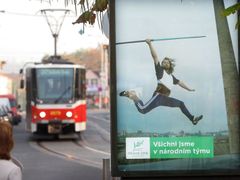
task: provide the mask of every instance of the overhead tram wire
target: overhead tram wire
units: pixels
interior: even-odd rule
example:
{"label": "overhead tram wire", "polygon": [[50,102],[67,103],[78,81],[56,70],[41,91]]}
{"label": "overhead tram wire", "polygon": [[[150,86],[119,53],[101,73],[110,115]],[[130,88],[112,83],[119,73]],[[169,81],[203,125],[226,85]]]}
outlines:
{"label": "overhead tram wire", "polygon": [[29,16],[42,17],[42,15],[33,14],[21,13],[17,12],[5,11],[5,14],[15,15],[20,16]]}
{"label": "overhead tram wire", "polygon": [[[21,16],[38,17],[43,17],[45,16],[41,14],[39,15],[37,14],[41,11],[38,11],[34,14],[30,14],[17,12],[13,12],[4,10],[1,11],[4,11],[4,14],[14,15]],[[75,17],[77,16],[72,16],[70,15],[65,18]],[[74,11],[70,10],[68,10],[72,13]]]}
{"label": "overhead tram wire", "polygon": [[[183,37],[169,38],[165,38],[155,39],[151,39],[152,42],[157,41],[166,41],[173,40],[188,39],[199,38],[203,38],[207,36],[185,36],[187,37]],[[135,43],[139,43],[146,42],[146,40],[138,40],[134,41],[129,41],[121,42],[117,42],[116,45],[128,44]]]}

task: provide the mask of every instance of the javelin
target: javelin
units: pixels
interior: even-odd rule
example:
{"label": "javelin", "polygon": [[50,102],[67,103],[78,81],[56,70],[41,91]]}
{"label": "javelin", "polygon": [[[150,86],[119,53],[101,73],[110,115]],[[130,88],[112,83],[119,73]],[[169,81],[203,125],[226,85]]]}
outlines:
{"label": "javelin", "polygon": [[[150,40],[152,41],[163,41],[174,40],[185,39],[200,38],[207,37],[205,36],[190,36],[186,37],[183,37],[169,38],[153,39]],[[146,40],[139,40],[135,41],[131,41],[121,42],[116,43],[116,45],[125,44],[133,43],[137,43],[146,42]]]}

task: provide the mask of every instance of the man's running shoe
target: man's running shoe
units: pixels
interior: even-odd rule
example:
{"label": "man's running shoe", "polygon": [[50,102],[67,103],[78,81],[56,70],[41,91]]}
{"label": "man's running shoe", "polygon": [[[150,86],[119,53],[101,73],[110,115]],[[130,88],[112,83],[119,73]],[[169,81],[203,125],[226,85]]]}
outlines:
{"label": "man's running shoe", "polygon": [[123,91],[119,93],[119,96],[122,96],[129,97],[129,95],[128,91]]}
{"label": "man's running shoe", "polygon": [[136,92],[132,90],[128,91],[123,91],[119,93],[120,96],[124,96],[134,100],[138,99],[136,95]]}
{"label": "man's running shoe", "polygon": [[196,125],[203,117],[203,115],[199,115],[201,116],[195,117],[194,118],[192,121],[193,125]]}

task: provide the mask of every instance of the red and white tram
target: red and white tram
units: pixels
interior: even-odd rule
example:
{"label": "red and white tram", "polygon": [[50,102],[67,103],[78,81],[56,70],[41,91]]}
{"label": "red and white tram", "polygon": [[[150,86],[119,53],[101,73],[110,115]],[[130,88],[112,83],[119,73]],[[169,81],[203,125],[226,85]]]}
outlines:
{"label": "red and white tram", "polygon": [[86,106],[85,73],[85,69],[83,66],[62,62],[59,60],[44,63],[35,63],[26,68],[25,72],[26,88],[26,128],[31,132],[37,134],[60,134],[79,133],[86,129]]}

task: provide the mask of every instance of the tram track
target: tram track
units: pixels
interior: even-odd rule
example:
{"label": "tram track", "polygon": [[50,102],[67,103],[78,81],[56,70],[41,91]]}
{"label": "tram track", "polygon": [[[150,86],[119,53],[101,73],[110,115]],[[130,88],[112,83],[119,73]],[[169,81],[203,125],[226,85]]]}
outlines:
{"label": "tram track", "polygon": [[108,148],[110,140],[110,133],[106,129],[102,127],[94,121],[97,119],[103,123],[109,121],[103,118],[95,116],[94,117],[90,116],[91,120],[88,121],[89,127],[89,131],[83,133],[76,139],[64,139],[60,138],[58,141],[47,139],[37,139],[29,143],[36,149],[52,156],[54,156],[70,161],[84,165],[94,167],[100,169],[102,168],[102,158],[110,158],[110,147]]}
{"label": "tram track", "polygon": [[[102,159],[110,157],[110,153],[105,151],[94,148],[91,146],[89,146],[85,139],[85,138],[80,137],[82,138],[80,140],[62,141],[54,142],[56,141],[50,141],[38,140],[34,143],[36,148],[41,150],[42,151],[51,155],[54,155],[58,157],[78,163],[101,169],[102,167]],[[92,160],[92,159],[88,157],[92,155],[97,156],[96,160]],[[71,152],[68,152],[72,149],[74,149],[75,153]],[[86,151],[88,155],[86,156],[81,153],[86,153]],[[62,148],[65,146],[67,148]],[[59,146],[61,147],[59,149],[58,145]]]}
{"label": "tram track", "polygon": [[[93,121],[88,121],[88,125],[89,124],[95,128],[96,130],[97,128],[97,132],[102,138],[104,140],[108,143],[110,143],[110,132],[106,130],[97,123]],[[93,119],[100,120],[102,122],[106,123],[110,123],[110,121],[105,118],[99,117],[95,115],[89,115],[87,116]]]}
{"label": "tram track", "polygon": [[[93,167],[101,169],[102,167],[102,163],[100,162],[95,161],[85,158],[81,156],[77,156],[71,153],[64,152],[61,150],[57,150],[57,148],[53,148],[48,145],[44,144],[45,143],[47,142],[38,140],[35,144],[35,147],[39,149],[39,148],[44,151],[48,153],[49,154],[54,155],[58,157],[62,158],[66,160],[72,161],[76,163],[82,164]],[[76,145],[78,144],[73,141],[69,141],[71,142],[79,147],[80,147],[80,145]],[[90,150],[89,148],[88,150]]]}
{"label": "tram track", "polygon": [[110,156],[110,154],[111,153],[107,152],[97,149],[94,148],[89,146],[89,144],[88,146],[83,138],[82,137],[82,141],[79,141],[73,140],[73,144],[74,143],[78,146],[82,147],[88,150],[92,151],[96,153],[102,154],[108,156]]}
{"label": "tram track", "polygon": [[96,131],[97,133],[105,142],[110,143],[110,133],[103,128],[101,126],[94,122],[90,121],[87,123],[92,126],[92,128],[93,126],[95,130],[98,130]]}

